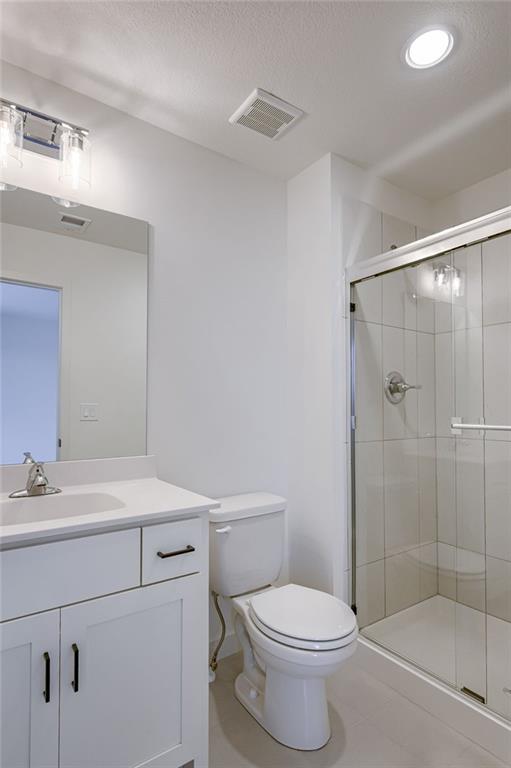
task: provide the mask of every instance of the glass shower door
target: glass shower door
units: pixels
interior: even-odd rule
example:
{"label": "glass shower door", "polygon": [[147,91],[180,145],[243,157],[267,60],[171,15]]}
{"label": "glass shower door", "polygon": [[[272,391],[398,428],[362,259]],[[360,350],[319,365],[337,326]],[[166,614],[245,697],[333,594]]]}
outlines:
{"label": "glass shower door", "polygon": [[[362,634],[511,720],[511,233],[478,243],[357,283],[353,288],[354,429],[353,434],[354,497],[354,596]],[[388,397],[389,376],[399,373],[408,387],[396,398]]]}
{"label": "glass shower door", "polygon": [[[511,280],[511,234],[454,251],[451,258],[451,280],[452,302],[450,338],[453,400],[449,427],[452,436],[446,450],[450,458],[454,488],[454,511],[438,506],[439,542],[438,546],[439,592],[445,589],[455,600],[456,686],[504,716],[511,717],[511,615]],[[442,366],[438,355],[437,387],[448,373]],[[449,565],[454,565],[454,578],[449,578]]]}

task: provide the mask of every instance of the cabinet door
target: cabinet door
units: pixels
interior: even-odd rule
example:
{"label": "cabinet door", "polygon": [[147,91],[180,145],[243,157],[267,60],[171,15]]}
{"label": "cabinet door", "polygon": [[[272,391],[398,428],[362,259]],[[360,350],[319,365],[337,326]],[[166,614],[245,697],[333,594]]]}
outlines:
{"label": "cabinet door", "polygon": [[48,612],[0,624],[0,765],[4,768],[56,768],[58,763],[59,659],[59,610]]}
{"label": "cabinet door", "polygon": [[61,632],[61,768],[134,768],[142,765],[146,768],[175,768],[192,759],[197,742],[195,709],[200,696],[205,695],[201,683],[201,641],[196,630],[197,614],[203,604],[198,593],[203,586],[198,575],[141,588],[62,609]]}

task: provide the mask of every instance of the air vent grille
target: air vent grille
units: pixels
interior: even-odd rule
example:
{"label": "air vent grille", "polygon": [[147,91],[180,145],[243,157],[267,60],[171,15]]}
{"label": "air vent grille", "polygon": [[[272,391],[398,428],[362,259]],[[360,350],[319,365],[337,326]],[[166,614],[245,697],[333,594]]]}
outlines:
{"label": "air vent grille", "polygon": [[64,228],[71,230],[80,231],[84,231],[91,223],[91,219],[88,219],[68,214],[62,214],[60,218],[60,222]]}
{"label": "air vent grille", "polygon": [[249,97],[229,119],[230,123],[241,125],[273,139],[280,137],[284,131],[290,128],[304,113],[299,109],[261,89],[255,89]]}

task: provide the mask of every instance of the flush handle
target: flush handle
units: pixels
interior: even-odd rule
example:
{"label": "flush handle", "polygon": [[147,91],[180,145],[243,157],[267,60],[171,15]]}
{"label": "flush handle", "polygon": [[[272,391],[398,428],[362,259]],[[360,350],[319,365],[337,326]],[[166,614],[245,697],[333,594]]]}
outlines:
{"label": "flush handle", "polygon": [[232,529],[233,528],[229,525],[226,526],[222,528],[216,529],[215,528],[215,533],[220,534],[226,535],[230,533]]}

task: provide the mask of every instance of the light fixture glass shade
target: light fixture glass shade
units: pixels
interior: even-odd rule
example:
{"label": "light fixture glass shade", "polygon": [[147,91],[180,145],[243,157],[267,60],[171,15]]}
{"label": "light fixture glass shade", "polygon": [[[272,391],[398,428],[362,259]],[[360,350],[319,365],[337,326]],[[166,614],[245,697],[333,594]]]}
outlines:
{"label": "light fixture glass shade", "polygon": [[23,133],[23,116],[15,107],[4,104],[0,104],[0,168],[15,167],[22,167]]}
{"label": "light fixture glass shade", "polygon": [[64,128],[61,136],[60,145],[60,161],[59,180],[72,190],[77,190],[83,186],[90,186],[91,180],[91,144],[87,137],[84,133],[70,129]]}

